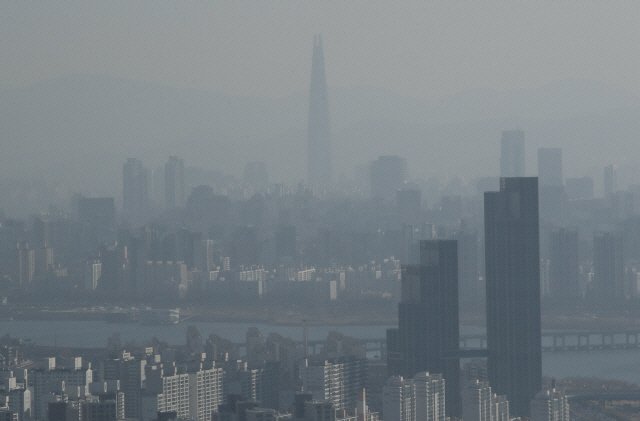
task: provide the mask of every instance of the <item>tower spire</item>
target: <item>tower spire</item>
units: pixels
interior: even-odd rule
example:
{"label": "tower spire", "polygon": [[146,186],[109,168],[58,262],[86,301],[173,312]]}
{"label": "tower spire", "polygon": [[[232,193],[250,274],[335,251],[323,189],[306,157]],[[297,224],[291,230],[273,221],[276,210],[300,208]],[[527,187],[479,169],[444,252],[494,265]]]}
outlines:
{"label": "tower spire", "polygon": [[328,103],[327,85],[326,80],[322,39],[320,34],[316,34],[314,37],[309,102],[308,133],[307,155],[308,161],[308,183],[312,186],[328,186],[331,182],[331,165],[330,142],[331,134]]}

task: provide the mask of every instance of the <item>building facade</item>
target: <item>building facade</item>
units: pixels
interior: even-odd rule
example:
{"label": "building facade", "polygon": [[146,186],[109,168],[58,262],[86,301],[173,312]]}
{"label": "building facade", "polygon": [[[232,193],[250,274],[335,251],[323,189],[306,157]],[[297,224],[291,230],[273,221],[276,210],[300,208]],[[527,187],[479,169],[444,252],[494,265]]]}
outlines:
{"label": "building facade", "polygon": [[489,383],[497,394],[506,395],[513,415],[524,417],[529,416],[531,400],[542,387],[540,279],[539,228],[538,203],[538,179],[534,177],[504,178],[500,180],[500,192],[486,192],[484,198],[487,326],[488,368]]}
{"label": "building facade", "polygon": [[447,392],[447,416],[460,417],[460,374],[459,359],[455,357],[459,349],[458,278],[458,246],[456,240],[422,240],[420,244],[420,265],[402,265],[401,300],[398,306],[399,329],[390,329],[387,334],[388,364],[389,374],[411,378],[420,372],[441,373],[446,380]]}

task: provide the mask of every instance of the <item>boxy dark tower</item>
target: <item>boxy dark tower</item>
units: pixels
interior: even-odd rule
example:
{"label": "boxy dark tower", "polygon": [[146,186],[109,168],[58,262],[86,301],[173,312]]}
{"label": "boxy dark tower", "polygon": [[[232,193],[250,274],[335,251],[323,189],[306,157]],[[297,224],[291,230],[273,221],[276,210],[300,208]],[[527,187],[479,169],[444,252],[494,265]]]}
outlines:
{"label": "boxy dark tower", "polygon": [[403,265],[401,286],[402,290],[399,306],[399,328],[387,330],[388,368],[390,374],[412,378],[419,372],[441,373],[445,380],[446,412],[447,417],[461,417],[459,349],[458,276],[457,240],[422,240],[420,244],[420,264]]}
{"label": "boxy dark tower", "polygon": [[507,395],[512,416],[528,417],[530,413],[530,401],[542,387],[540,284],[538,183],[537,177],[505,177],[500,180],[500,192],[486,192],[484,198],[486,279],[488,370],[489,381],[493,391],[499,395]]}

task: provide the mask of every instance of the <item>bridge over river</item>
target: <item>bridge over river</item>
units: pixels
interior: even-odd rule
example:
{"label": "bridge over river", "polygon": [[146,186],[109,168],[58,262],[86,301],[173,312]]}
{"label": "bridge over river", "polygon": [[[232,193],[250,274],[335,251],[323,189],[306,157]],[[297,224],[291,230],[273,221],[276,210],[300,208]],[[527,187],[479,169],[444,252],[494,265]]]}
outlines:
{"label": "bridge over river", "polygon": [[[635,349],[640,348],[640,331],[570,331],[542,332],[542,352],[556,352],[625,349]],[[486,335],[479,334],[475,335],[464,335],[460,337],[460,343],[461,357],[483,356],[487,346]],[[386,338],[364,338],[359,340],[366,343],[367,351],[378,351],[383,352],[386,348]],[[325,342],[322,340],[311,340],[307,342],[314,353]]]}

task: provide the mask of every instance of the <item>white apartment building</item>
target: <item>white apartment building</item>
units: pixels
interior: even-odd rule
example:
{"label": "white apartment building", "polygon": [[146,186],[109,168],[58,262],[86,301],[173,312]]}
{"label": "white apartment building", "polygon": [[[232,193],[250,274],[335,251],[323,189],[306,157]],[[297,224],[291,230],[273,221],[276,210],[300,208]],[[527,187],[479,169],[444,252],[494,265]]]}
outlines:
{"label": "white apartment building", "polygon": [[405,379],[399,375],[390,377],[383,389],[383,420],[388,421],[445,421],[445,381],[440,374],[430,374],[426,372],[420,372],[412,379]]}
{"label": "white apartment building", "polygon": [[552,389],[550,390],[544,390],[538,393],[531,403],[531,421],[569,421],[569,407],[568,400],[564,392]]}
{"label": "white apartment building", "polygon": [[300,370],[304,391],[312,394],[314,401],[328,401],[334,404],[336,410],[342,410],[357,407],[358,392],[367,385],[367,360],[354,357],[344,357],[319,361],[302,360]]}
{"label": "white apartment building", "polygon": [[39,420],[46,417],[49,400],[48,398],[51,393],[59,393],[63,392],[74,398],[81,398],[88,394],[88,386],[93,380],[93,372],[90,366],[86,368],[82,368],[82,361],[79,357],[72,360],[73,368],[58,368],[54,359],[48,359],[46,368],[42,369],[34,370],[32,374],[33,380],[34,419]]}
{"label": "white apartment building", "polygon": [[499,396],[492,392],[488,382],[476,380],[472,380],[465,384],[462,391],[462,416],[465,421],[509,421],[509,405],[505,396]]}
{"label": "white apartment building", "polygon": [[183,417],[197,421],[211,421],[211,414],[223,401],[223,385],[224,373],[222,368],[213,367],[208,369],[201,368],[196,370],[180,373],[174,365],[164,368],[160,366],[155,366],[147,371],[146,382],[146,391],[141,400],[141,421],[149,421],[155,418],[157,411],[166,412],[175,411],[178,417]]}

